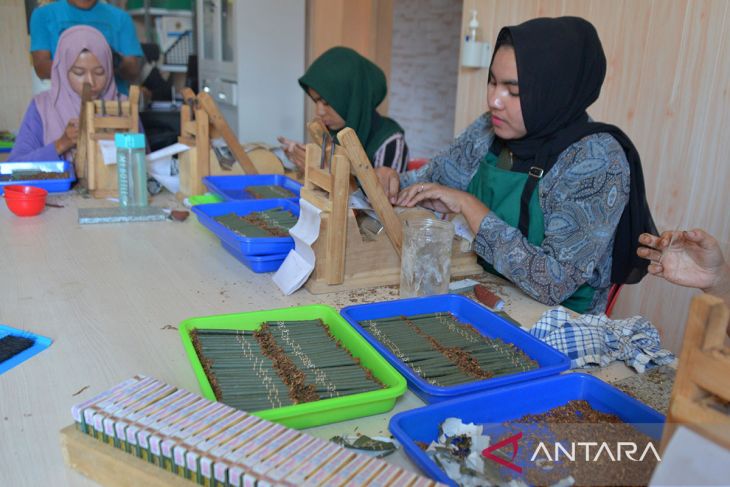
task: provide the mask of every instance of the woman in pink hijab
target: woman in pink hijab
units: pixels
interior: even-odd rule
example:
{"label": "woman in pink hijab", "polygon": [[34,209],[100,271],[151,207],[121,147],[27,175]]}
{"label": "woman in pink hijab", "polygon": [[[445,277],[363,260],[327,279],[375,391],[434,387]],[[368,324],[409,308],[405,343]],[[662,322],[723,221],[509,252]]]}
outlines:
{"label": "woman in pink hijab", "polygon": [[110,48],[101,32],[89,26],[79,25],[65,30],[59,39],[52,67],[51,80],[51,89],[34,97],[27,110],[8,161],[49,161],[70,159],[77,143],[79,133],[78,126],[82,89],[85,81],[91,85],[92,98],[109,100],[116,99],[118,95],[113,73],[112,56]]}

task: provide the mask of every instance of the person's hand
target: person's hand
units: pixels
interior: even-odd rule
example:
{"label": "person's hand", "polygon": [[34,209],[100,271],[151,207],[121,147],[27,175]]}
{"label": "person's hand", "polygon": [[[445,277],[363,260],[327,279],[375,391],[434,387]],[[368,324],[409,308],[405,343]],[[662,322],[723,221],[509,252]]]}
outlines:
{"label": "person's hand", "polygon": [[62,135],[54,143],[57,154],[61,155],[73,148],[76,147],[79,134],[79,123],[78,119],[70,119]]}
{"label": "person's hand", "polygon": [[462,213],[462,202],[464,197],[471,196],[466,193],[434,183],[417,183],[401,190],[396,201],[397,206],[412,207],[418,205],[442,213]]}
{"label": "person's hand", "polygon": [[413,207],[417,205],[442,213],[450,213],[463,214],[473,233],[478,233],[481,222],[490,211],[484,204],[471,194],[458,190],[434,183],[417,183],[402,190],[399,194],[396,202],[397,206]]}
{"label": "person's hand", "polygon": [[386,195],[391,204],[396,204],[400,187],[400,180],[397,172],[393,169],[389,167],[379,167],[375,169],[376,175]]}
{"label": "person's hand", "polygon": [[651,261],[648,268],[649,273],[663,278],[670,282],[683,286],[699,288],[706,292],[722,296],[730,292],[730,269],[725,261],[720,247],[716,239],[701,229],[697,229],[689,231],[670,231],[662,233],[659,237],[649,234],[642,234],[639,238],[639,242],[643,245],[637,249],[637,255]]}
{"label": "person's hand", "polygon": [[297,165],[297,167],[303,171],[305,167],[306,153],[306,148],[304,144],[293,141],[281,136],[277,138],[282,145],[281,147],[290,161]]}

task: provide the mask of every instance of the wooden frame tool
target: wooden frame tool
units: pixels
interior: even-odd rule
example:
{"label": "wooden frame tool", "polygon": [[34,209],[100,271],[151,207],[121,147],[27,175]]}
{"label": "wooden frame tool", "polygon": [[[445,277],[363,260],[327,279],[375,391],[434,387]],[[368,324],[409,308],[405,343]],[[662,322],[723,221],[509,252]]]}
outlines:
{"label": "wooden frame tool", "polygon": [[[215,102],[208,93],[202,92],[197,95],[189,88],[183,88],[182,93],[185,102],[181,110],[181,124],[179,142],[189,146],[193,149],[183,152],[180,157],[180,191],[178,196],[186,196],[203,193],[206,189],[202,182],[203,177],[224,172],[219,167],[216,156],[212,152],[211,140],[222,137],[238,163],[245,174],[259,174],[258,170],[247,154],[223,116]],[[238,171],[230,174],[242,173]]]}
{"label": "wooden frame tool", "polygon": [[[319,237],[313,246],[316,257],[315,269],[306,284],[307,289],[314,294],[395,284],[400,283],[400,256],[402,241],[402,223],[380,186],[374,171],[356,134],[351,128],[345,128],[336,135],[342,146],[336,148],[330,169],[323,167],[322,146],[310,143],[306,149],[305,182],[301,194],[303,198],[321,210],[321,221]],[[367,240],[361,235],[353,210],[349,209],[350,181],[351,172],[355,174],[374,209],[384,226],[385,234],[381,233],[373,241]],[[475,253],[461,251],[459,242],[454,242],[451,266],[453,277],[481,273],[483,269],[477,264]]]}
{"label": "wooden frame tool", "polygon": [[118,178],[116,165],[106,165],[101,154],[99,140],[114,140],[115,133],[120,132],[139,133],[139,87],[133,84],[130,88],[128,99],[120,101],[100,100],[90,100],[83,103],[83,109],[80,115],[79,125],[80,129],[79,142],[75,159],[75,169],[80,178],[85,178],[88,191],[95,197],[100,198],[118,195]]}
{"label": "wooden frame tool", "polygon": [[685,329],[684,338],[670,404],[662,439],[662,451],[666,447],[678,424],[682,424],[703,436],[730,450],[730,415],[717,405],[730,403],[730,346],[726,345],[728,323],[730,312],[721,299],[707,294],[697,295],[692,301]]}

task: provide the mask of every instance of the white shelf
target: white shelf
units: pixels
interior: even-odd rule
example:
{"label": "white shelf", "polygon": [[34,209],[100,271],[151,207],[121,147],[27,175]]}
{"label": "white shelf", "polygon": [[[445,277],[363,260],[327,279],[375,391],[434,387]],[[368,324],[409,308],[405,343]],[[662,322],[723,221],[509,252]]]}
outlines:
{"label": "white shelf", "polygon": [[157,66],[160,71],[166,72],[179,73],[184,73],[188,70],[186,65],[170,65],[162,64]]}
{"label": "white shelf", "polygon": [[[192,17],[192,11],[186,10],[167,9],[161,8],[149,8],[149,14],[155,16],[171,16]],[[142,8],[137,9],[132,9],[127,11],[128,14],[132,16],[142,16],[145,14],[145,10]]]}

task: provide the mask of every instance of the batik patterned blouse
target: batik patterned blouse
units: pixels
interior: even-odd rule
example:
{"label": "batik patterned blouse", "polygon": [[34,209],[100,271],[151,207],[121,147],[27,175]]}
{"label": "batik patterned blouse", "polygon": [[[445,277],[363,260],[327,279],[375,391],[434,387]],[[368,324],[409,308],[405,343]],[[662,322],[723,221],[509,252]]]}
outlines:
{"label": "batik patterned blouse", "polygon": [[[545,237],[540,246],[531,245],[518,229],[507,224],[490,211],[482,221],[474,243],[474,251],[531,297],[547,305],[556,305],[568,298],[585,282],[597,289],[588,313],[602,313],[605,309],[611,275],[612,253],[615,230],[628,200],[630,179],[629,168],[624,151],[613,137],[604,133],[596,133],[577,141],[561,153],[552,169],[543,177],[539,185],[539,202],[544,213]],[[494,135],[488,114],[484,114],[473,123],[448,147],[423,167],[400,176],[402,188],[421,182],[432,182],[465,191],[491,145]]]}

